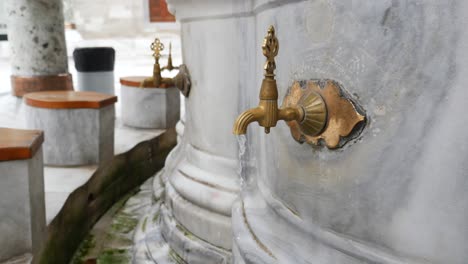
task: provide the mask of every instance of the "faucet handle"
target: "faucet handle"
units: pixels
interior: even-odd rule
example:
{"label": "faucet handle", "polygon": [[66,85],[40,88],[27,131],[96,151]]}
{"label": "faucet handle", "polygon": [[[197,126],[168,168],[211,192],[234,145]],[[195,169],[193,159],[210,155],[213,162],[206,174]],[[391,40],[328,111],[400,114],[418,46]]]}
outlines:
{"label": "faucet handle", "polygon": [[263,41],[262,50],[264,55],[267,59],[264,66],[265,74],[266,77],[274,77],[274,71],[276,68],[275,57],[278,55],[279,45],[277,37],[275,35],[275,30],[273,26],[271,25],[268,30],[267,34],[265,37]]}
{"label": "faucet handle", "polygon": [[154,42],[152,44],[151,42],[150,49],[154,52],[153,55],[154,59],[155,57],[156,63],[157,64],[159,64],[159,59],[161,56],[161,51],[165,50],[164,49],[164,44],[158,39],[160,38],[155,38]]}
{"label": "faucet handle", "polygon": [[166,70],[171,71],[175,69],[179,69],[179,66],[173,66],[172,59],[172,45],[170,41],[169,46],[169,51],[167,65],[162,68],[161,70]]}

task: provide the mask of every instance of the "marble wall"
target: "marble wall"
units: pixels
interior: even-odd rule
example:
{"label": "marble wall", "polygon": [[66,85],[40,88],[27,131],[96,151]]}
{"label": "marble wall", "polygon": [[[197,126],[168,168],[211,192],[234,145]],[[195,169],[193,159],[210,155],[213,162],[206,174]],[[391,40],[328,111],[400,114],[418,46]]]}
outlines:
{"label": "marble wall", "polygon": [[[277,76],[280,97],[285,94],[292,81],[320,78],[334,79],[343,85],[347,92],[355,97],[367,114],[368,123],[361,136],[338,150],[299,144],[292,139],[288,127],[283,123],[266,136],[259,127],[254,129],[248,147],[253,165],[250,176],[256,178],[252,191],[245,192],[241,201],[235,206],[235,228],[251,237],[255,248],[239,240],[237,258],[247,262],[271,261],[281,263],[350,263],[464,263],[468,257],[467,213],[468,201],[467,165],[463,162],[468,157],[468,145],[463,138],[468,129],[468,122],[464,115],[468,92],[463,85],[466,81],[468,36],[463,29],[467,22],[463,15],[468,9],[464,1],[330,1],[259,1],[253,12],[256,18],[257,76],[256,87],[260,87],[262,57],[260,48],[263,34],[271,23],[276,27],[280,48],[277,60]],[[249,90],[248,97],[256,96],[256,91]],[[242,226],[241,221],[247,220],[250,226]]]}

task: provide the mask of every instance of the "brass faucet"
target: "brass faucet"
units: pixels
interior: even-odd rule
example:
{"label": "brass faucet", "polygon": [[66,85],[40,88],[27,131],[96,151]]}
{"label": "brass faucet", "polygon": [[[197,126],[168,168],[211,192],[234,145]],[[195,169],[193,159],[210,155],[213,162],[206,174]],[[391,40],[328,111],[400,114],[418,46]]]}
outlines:
{"label": "brass faucet", "polygon": [[[149,78],[144,79],[140,85],[140,87],[166,87],[166,85],[163,85],[163,79],[161,75],[161,67],[159,63],[159,60],[161,56],[161,51],[165,50],[164,49],[164,44],[158,39],[160,38],[156,38],[153,43],[152,42],[150,48],[153,52],[153,56],[155,60],[155,62],[153,68],[153,76]],[[167,85],[167,80],[166,83]]]}
{"label": "brass faucet", "polygon": [[278,108],[278,91],[274,72],[276,68],[275,59],[278,53],[279,47],[278,40],[275,35],[275,30],[273,26],[270,26],[267,34],[264,39],[262,47],[263,54],[267,59],[264,66],[265,72],[260,91],[260,101],[258,107],[250,109],[242,113],[237,119],[234,125],[233,133],[237,135],[246,134],[247,127],[251,122],[258,121],[259,125],[265,128],[265,133],[269,133],[271,127],[275,127],[279,119],[287,122],[294,121],[300,124],[303,130],[307,130],[308,135],[317,135],[325,128],[327,121],[327,109],[325,103],[322,98],[318,93],[312,93],[307,97],[306,104],[290,107]]}
{"label": "brass faucet", "polygon": [[[145,79],[140,83],[140,87],[151,87],[166,88],[176,86],[183,93],[185,97],[188,97],[191,88],[191,84],[190,77],[187,66],[183,64],[177,67],[172,65],[172,43],[169,44],[169,50],[168,61],[167,66],[161,68],[159,61],[161,53],[164,49],[164,45],[157,37],[149,48],[153,51],[153,56],[155,59],[155,63],[153,67],[153,76]],[[174,78],[164,78],[160,75],[163,70],[171,71],[178,68],[179,72]]]}

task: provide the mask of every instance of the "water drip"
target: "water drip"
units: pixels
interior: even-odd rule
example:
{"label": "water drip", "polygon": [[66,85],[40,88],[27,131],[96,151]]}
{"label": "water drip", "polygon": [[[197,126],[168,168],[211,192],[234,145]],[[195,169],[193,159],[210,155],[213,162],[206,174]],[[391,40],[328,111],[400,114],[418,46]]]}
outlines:
{"label": "water drip", "polygon": [[242,188],[248,181],[247,169],[248,163],[248,155],[246,155],[247,151],[247,143],[246,145],[247,140],[245,135],[239,135],[236,137],[238,142],[239,150],[239,163],[238,174],[240,177],[240,184]]}

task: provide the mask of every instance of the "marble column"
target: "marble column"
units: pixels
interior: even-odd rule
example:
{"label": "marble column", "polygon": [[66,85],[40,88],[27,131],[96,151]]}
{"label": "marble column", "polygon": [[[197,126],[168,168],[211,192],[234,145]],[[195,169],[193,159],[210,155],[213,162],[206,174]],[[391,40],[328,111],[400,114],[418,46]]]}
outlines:
{"label": "marble column", "polygon": [[8,18],[8,34],[11,50],[11,60],[12,74],[11,79],[13,96],[21,96],[26,93],[30,92],[46,90],[73,90],[71,76],[68,72],[67,55],[64,31],[64,22],[62,0],[43,0],[39,1],[29,0],[8,0],[6,7]]}
{"label": "marble column", "polygon": [[[189,263],[230,263],[232,243],[231,224],[231,208],[239,192],[238,161],[238,147],[236,138],[232,133],[233,122],[240,110],[237,103],[241,95],[241,88],[253,82],[253,74],[250,70],[252,50],[246,47],[253,44],[253,40],[245,37],[253,34],[253,19],[229,13],[226,18],[219,20],[204,17],[211,15],[212,7],[216,1],[198,1],[196,5],[179,1],[168,1],[171,10],[181,23],[183,60],[190,71],[192,86],[190,95],[185,101],[185,131],[174,153],[169,156],[163,179],[167,179],[165,202],[161,208],[162,234],[174,252]],[[229,6],[236,6],[236,0],[217,3],[216,15],[224,15]],[[240,13],[243,6],[238,6]],[[202,10],[211,11],[206,14]]]}

